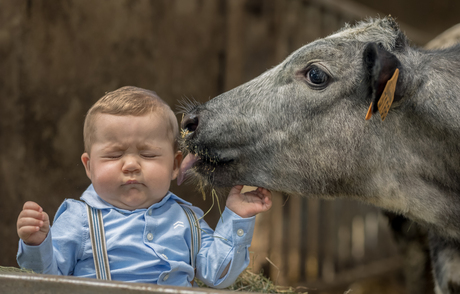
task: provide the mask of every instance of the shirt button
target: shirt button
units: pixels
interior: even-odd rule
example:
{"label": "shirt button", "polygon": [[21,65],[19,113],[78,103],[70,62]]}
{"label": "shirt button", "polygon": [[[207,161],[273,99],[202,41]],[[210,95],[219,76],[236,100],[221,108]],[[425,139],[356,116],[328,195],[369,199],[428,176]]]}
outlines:
{"label": "shirt button", "polygon": [[169,274],[167,274],[163,277],[163,281],[167,281],[169,277]]}
{"label": "shirt button", "polygon": [[164,259],[168,260],[168,257],[164,254],[162,254],[163,258],[166,258]]}
{"label": "shirt button", "polygon": [[147,235],[147,239],[150,241],[154,240],[153,239],[153,234],[152,233],[148,233]]}
{"label": "shirt button", "polygon": [[237,231],[237,235],[240,237],[244,235],[244,230],[242,229],[238,229]]}
{"label": "shirt button", "polygon": [[149,214],[151,217],[152,213],[152,209],[151,208],[148,212],[148,216]]}

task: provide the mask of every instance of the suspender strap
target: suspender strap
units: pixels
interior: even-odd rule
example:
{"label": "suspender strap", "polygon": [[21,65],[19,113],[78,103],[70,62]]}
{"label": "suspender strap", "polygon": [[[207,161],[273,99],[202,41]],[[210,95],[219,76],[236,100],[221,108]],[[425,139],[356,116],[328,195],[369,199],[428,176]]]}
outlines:
{"label": "suspender strap", "polygon": [[191,260],[190,265],[191,263],[192,268],[196,269],[196,256],[197,256],[201,246],[201,231],[198,218],[197,217],[194,211],[188,206],[184,204],[180,204],[187,216],[190,225],[191,233],[191,246],[190,250],[191,256],[190,255]]}
{"label": "suspender strap", "polygon": [[88,222],[89,224],[91,242],[96,272],[97,279],[107,280],[111,280],[110,268],[109,265],[104,228],[101,211],[97,209],[91,207],[87,205]]}
{"label": "suspender strap", "polygon": [[[96,272],[97,279],[107,280],[111,280],[110,268],[108,258],[104,228],[101,211],[87,205],[87,211],[91,242]],[[188,206],[184,204],[180,204],[186,214],[188,220],[190,225],[191,233],[191,247],[190,252],[191,256],[191,265],[195,270],[196,257],[201,247],[201,231],[198,218],[193,210]]]}

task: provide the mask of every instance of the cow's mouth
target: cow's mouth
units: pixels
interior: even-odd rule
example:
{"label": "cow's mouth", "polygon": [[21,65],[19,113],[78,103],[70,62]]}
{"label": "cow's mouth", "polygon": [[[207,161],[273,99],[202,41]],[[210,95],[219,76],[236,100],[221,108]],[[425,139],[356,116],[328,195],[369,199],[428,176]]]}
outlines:
{"label": "cow's mouth", "polygon": [[224,169],[228,167],[228,165],[234,162],[234,158],[219,156],[215,156],[210,155],[206,152],[192,153],[191,151],[183,160],[181,164],[179,174],[177,180],[178,185],[182,184],[185,180],[193,175],[196,176],[200,176],[205,179],[212,184],[214,177]]}
{"label": "cow's mouth", "polygon": [[[193,109],[186,109],[186,114],[183,116],[181,124],[181,149],[186,155],[181,164],[179,174],[177,180],[178,185],[182,184],[187,178],[196,178],[200,180],[200,184],[215,186],[229,186],[229,169],[241,155],[237,148],[233,148],[225,144],[220,140],[206,140],[206,136],[200,135],[202,127],[199,127],[200,117],[197,113],[196,105]],[[203,144],[203,141],[208,143]]]}

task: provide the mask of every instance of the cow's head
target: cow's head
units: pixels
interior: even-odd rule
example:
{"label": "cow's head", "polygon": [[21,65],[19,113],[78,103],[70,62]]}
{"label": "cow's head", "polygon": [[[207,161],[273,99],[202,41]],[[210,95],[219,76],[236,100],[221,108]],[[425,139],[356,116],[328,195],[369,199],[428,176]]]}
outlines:
{"label": "cow's head", "polygon": [[[182,167],[182,176],[192,174],[215,186],[228,186],[243,184],[263,187],[292,194],[310,194],[317,195],[352,194],[363,188],[358,182],[367,180],[371,169],[384,163],[379,151],[387,135],[379,126],[383,123],[377,115],[366,121],[365,117],[370,107],[370,114],[378,111],[378,101],[388,80],[393,76],[395,69],[399,68],[399,81],[394,98],[396,107],[403,96],[401,83],[405,78],[404,70],[396,55],[406,49],[406,38],[391,17],[359,23],[353,27],[347,27],[335,34],[308,44],[294,52],[280,64],[256,78],[201,105],[195,105],[187,110],[182,121],[183,147],[187,154]],[[399,120],[386,118],[385,124],[397,124]]]}

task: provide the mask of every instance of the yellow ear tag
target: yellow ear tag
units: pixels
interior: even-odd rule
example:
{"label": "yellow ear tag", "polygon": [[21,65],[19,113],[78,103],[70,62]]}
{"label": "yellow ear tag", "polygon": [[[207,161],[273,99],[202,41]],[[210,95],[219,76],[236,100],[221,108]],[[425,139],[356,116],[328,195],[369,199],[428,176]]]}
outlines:
{"label": "yellow ear tag", "polygon": [[394,74],[390,80],[389,79],[380,98],[377,105],[378,106],[378,110],[381,116],[382,121],[384,121],[394,100],[394,95],[397,81],[399,74],[399,69],[397,68],[394,73]]}
{"label": "yellow ear tag", "polygon": [[372,107],[373,103],[371,102],[370,106],[366,115],[365,120],[369,120],[372,116]]}
{"label": "yellow ear tag", "polygon": [[[387,81],[387,83],[377,105],[378,106],[378,110],[381,116],[383,122],[387,115],[392,103],[394,99],[394,94],[398,77],[399,75],[399,69],[397,68],[394,73],[391,79]],[[369,120],[372,116],[372,107],[373,103],[371,102],[370,106],[366,115],[365,120]]]}

